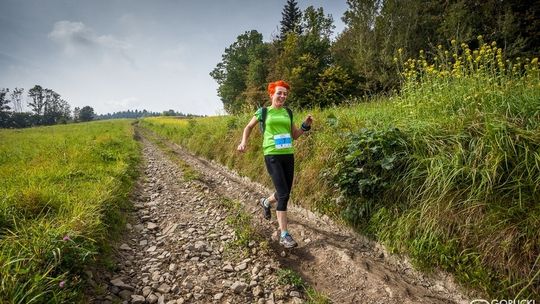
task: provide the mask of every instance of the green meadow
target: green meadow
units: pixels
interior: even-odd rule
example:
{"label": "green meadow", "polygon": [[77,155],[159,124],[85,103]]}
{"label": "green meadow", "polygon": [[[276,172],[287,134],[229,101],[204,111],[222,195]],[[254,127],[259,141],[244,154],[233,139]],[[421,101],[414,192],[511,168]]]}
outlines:
{"label": "green meadow", "polygon": [[81,301],[85,278],[84,270],[98,261],[104,266],[113,240],[125,223],[123,212],[128,206],[127,199],[136,176],[139,159],[139,146],[135,138],[131,120],[118,120],[42,127],[17,130],[0,130],[0,303],[64,303]]}
{"label": "green meadow", "polygon": [[[453,50],[436,49],[428,58],[422,51],[417,59],[394,58],[402,74],[403,84],[400,93],[367,101],[356,100],[343,107],[309,110],[315,120],[313,130],[295,143],[296,167],[293,201],[305,207],[349,224],[385,245],[394,252],[409,255],[418,268],[428,271],[437,268],[451,272],[465,286],[480,290],[491,296],[510,298],[533,298],[540,293],[540,146],[540,80],[537,59],[506,60],[496,44],[484,44],[475,51],[453,42]],[[243,129],[254,113],[240,115],[177,120],[152,118],[142,120],[140,125],[189,149],[196,154],[218,161],[259,182],[271,187],[262,159],[260,131],[253,129],[247,153],[241,154],[236,151]],[[296,110],[294,120],[298,126],[308,112]]]}

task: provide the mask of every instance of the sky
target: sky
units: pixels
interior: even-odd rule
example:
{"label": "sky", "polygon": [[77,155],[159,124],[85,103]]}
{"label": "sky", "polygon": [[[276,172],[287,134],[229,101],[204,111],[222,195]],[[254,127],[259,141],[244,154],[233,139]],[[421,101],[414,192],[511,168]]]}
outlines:
{"label": "sky", "polygon": [[[221,60],[224,50],[233,43],[240,34],[253,29],[263,34],[264,41],[269,41],[279,33],[279,24],[286,0],[153,0],[0,0],[0,88],[25,88],[25,93],[37,83],[58,93],[73,107],[91,106],[99,114],[134,109],[160,112],[170,109],[180,112],[201,115],[219,115],[225,113],[217,92],[217,83],[208,75]],[[331,14],[334,20],[335,34],[340,33],[344,27],[341,17],[347,8],[346,0],[296,0],[302,12],[307,6],[323,7],[325,14]]]}

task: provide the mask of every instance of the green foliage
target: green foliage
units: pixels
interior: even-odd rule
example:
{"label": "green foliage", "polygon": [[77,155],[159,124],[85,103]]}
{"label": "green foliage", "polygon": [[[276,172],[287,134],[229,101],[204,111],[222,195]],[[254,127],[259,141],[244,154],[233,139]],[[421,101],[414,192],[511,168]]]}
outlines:
{"label": "green foliage", "polygon": [[302,14],[300,10],[296,1],[294,0],[288,0],[284,7],[282,13],[282,19],[280,22],[281,27],[280,28],[280,39],[284,39],[290,33],[294,33],[298,34],[302,31],[301,20]]}
{"label": "green foliage", "polygon": [[[35,125],[43,125],[66,124],[71,118],[71,111],[70,106],[66,100],[62,99],[60,95],[51,89],[43,88],[36,84],[33,88],[28,91],[28,96],[32,99],[28,102],[28,106],[33,113],[27,112],[22,112],[23,108],[22,101],[22,95],[25,89],[19,88],[14,88],[11,93],[8,100],[6,96],[10,89],[2,89],[0,92],[0,128],[20,128],[29,127]],[[7,106],[8,102],[13,105]]]}
{"label": "green foliage", "polygon": [[382,131],[377,130],[363,129],[356,133],[350,135],[348,141],[342,161],[338,168],[337,177],[337,183],[344,194],[350,197],[360,197],[368,199],[373,199],[383,191],[388,189],[392,181],[393,177],[399,175],[404,169],[406,155],[407,144],[403,133],[396,128],[390,128]]}
{"label": "green foliage", "polygon": [[327,304],[332,302],[323,293],[319,292],[312,287],[308,285],[298,273],[291,269],[286,268],[282,268],[277,270],[278,280],[278,284],[288,285],[292,285],[297,289],[305,291],[307,300],[306,303],[311,304]]}
{"label": "green foliage", "polygon": [[336,63],[349,71],[349,73],[360,79],[357,94],[362,95],[388,91],[399,86],[399,77],[392,62],[392,58],[399,48],[403,49],[405,58],[415,56],[422,49],[428,49],[435,44],[448,45],[448,38],[469,44],[475,48],[479,43],[476,37],[485,33],[485,39],[496,42],[504,48],[504,52],[512,57],[525,56],[538,56],[538,41],[535,37],[538,27],[533,31],[524,18],[538,26],[538,20],[532,21],[531,15],[538,15],[540,4],[529,6],[511,1],[485,1],[481,2],[459,1],[444,3],[437,1],[424,1],[416,0],[398,1],[348,0],[349,9],[344,14],[345,29],[332,46],[332,55]]}
{"label": "green foliage", "polygon": [[[269,79],[284,79],[288,81],[292,88],[291,93],[288,98],[288,102],[292,108],[299,108],[313,106],[319,101],[320,97],[318,94],[322,77],[326,76],[325,80],[335,80],[328,78],[329,74],[324,74],[331,62],[330,51],[330,36],[334,27],[332,16],[325,16],[323,9],[310,6],[304,11],[302,23],[302,31],[300,34],[294,33],[289,33],[284,40],[279,42],[279,49],[274,55],[274,60],[270,61],[272,65],[269,72]],[[329,102],[326,98],[331,94],[328,94],[321,99],[321,104],[327,104],[332,102],[339,103],[342,98]],[[348,84],[346,73],[341,69],[341,78],[344,84]],[[342,91],[346,91],[348,88],[338,88]],[[336,88],[332,88],[334,94]]]}
{"label": "green foliage", "polygon": [[61,95],[51,89],[44,88],[39,85],[36,85],[28,91],[28,95],[31,99],[28,105],[37,119],[36,124],[43,125],[50,125],[64,122],[70,119],[71,116],[69,104],[59,96]]}
{"label": "green foliage", "polygon": [[6,97],[6,96],[9,91],[9,89],[0,89],[0,128],[9,126],[8,125],[9,117],[8,110],[12,109],[8,105],[9,101]]}
{"label": "green foliage", "polygon": [[251,217],[247,213],[239,212],[237,214],[227,217],[227,223],[235,228],[234,232],[236,237],[234,241],[235,244],[242,247],[247,248],[249,243],[253,238],[253,231],[251,227]]}
{"label": "green foliage", "polygon": [[298,273],[291,269],[284,268],[280,268],[277,273],[278,277],[278,281],[279,283],[284,285],[288,284],[293,286],[299,289],[302,288],[306,287],[306,284],[302,278]]}
{"label": "green foliage", "polygon": [[[297,9],[295,1],[289,1],[284,10],[284,20],[281,25],[284,33],[280,39],[269,43],[263,43],[262,35],[253,30],[237,37],[237,41],[227,48],[222,56],[222,60],[210,74],[219,84],[218,93],[227,112],[236,114],[246,112],[250,112],[266,103],[268,99],[266,88],[267,83],[279,79],[285,79],[294,89],[289,97],[289,104],[293,107],[299,107],[312,106],[316,100],[320,100],[320,105],[338,104],[347,98],[353,84],[349,76],[345,70],[335,67],[329,68],[332,61],[330,50],[331,42],[330,37],[334,28],[332,16],[324,14],[323,8],[307,7],[303,14]],[[332,87],[321,89],[321,85],[328,85]],[[320,98],[321,90],[324,95]]]}
{"label": "green foliage", "polygon": [[241,202],[236,201],[232,201],[224,199],[222,203],[228,210],[229,208],[230,215],[227,216],[226,220],[227,224],[233,227],[235,234],[235,238],[232,244],[239,247],[248,249],[250,241],[256,241],[260,240],[260,236],[256,233],[255,228],[251,225],[252,218],[250,214],[245,211],[243,206]]}
{"label": "green foliage", "polygon": [[95,115],[94,110],[92,107],[88,106],[84,106],[84,107],[80,109],[78,120],[82,122],[85,122],[93,120]]}
{"label": "green foliage", "polygon": [[8,100],[6,96],[9,91],[9,89],[1,89],[0,92],[0,113],[2,113],[8,110],[10,110],[10,106],[8,106],[8,102],[9,104],[10,100]]}
{"label": "green foliage", "polygon": [[339,66],[328,66],[319,76],[319,82],[316,88],[315,87],[314,97],[317,97],[315,103],[318,107],[326,107],[338,105],[348,100],[352,99],[353,90],[353,81],[345,69]]}
{"label": "green foliage", "polygon": [[[225,110],[230,113],[240,113],[247,105],[243,98],[246,97],[244,93],[248,88],[251,90],[260,91],[263,85],[263,81],[266,77],[263,63],[264,61],[265,47],[262,41],[262,35],[254,30],[250,30],[237,37],[237,40],[227,48],[222,56],[222,60],[210,74],[219,85],[218,90],[218,94],[224,105]],[[258,95],[251,93],[247,96],[253,98]],[[252,104],[256,101],[251,100]]]}
{"label": "green foliage", "polygon": [[[512,58],[540,56],[538,36],[540,5],[537,1],[533,4],[508,1],[489,0],[481,2],[459,1],[390,0],[386,1],[364,0],[347,0],[348,8],[342,18],[346,27],[335,39],[330,40],[334,29],[333,16],[324,14],[323,8],[310,6],[301,13],[295,0],[288,0],[283,9],[279,38],[264,43],[261,35],[253,30],[242,35],[223,53],[222,60],[210,74],[219,83],[218,94],[222,99],[226,112],[234,114],[248,112],[264,104],[268,99],[265,89],[267,82],[283,79],[290,83],[292,88],[288,103],[294,108],[327,107],[340,104],[354,98],[361,98],[390,93],[400,88],[400,74],[393,60],[398,50],[402,50],[401,56],[406,58],[414,56],[422,49],[431,49],[436,45],[449,46],[448,39],[466,43],[474,50],[483,42],[477,39],[478,34],[502,46],[505,53]],[[437,57],[437,50],[430,50],[425,54],[427,58]]]}
{"label": "green foliage", "polygon": [[343,217],[353,225],[360,226],[368,222],[374,210],[376,203],[381,201],[381,197],[392,187],[398,183],[397,179],[406,169],[408,153],[405,135],[396,128],[391,128],[384,130],[378,130],[362,129],[358,132],[349,135],[346,146],[340,157],[342,161],[337,165],[336,183],[345,198],[344,202]]}
{"label": "green foliage", "polygon": [[33,100],[27,104],[35,114],[38,115],[42,115],[45,101],[43,88],[39,85],[36,85],[28,91],[28,96]]}
{"label": "green foliage", "polygon": [[[329,44],[330,37],[332,34],[335,27],[333,24],[333,19],[331,15],[325,15],[322,7],[316,8],[312,6],[308,6],[305,10],[303,15],[302,22],[302,29],[301,33],[308,37],[315,38],[320,43]],[[323,51],[325,51],[329,45],[323,46]]]}
{"label": "green foliage", "polygon": [[307,300],[306,303],[309,304],[331,304],[332,302],[329,297],[328,297],[322,293],[316,290],[312,287],[308,287],[307,289],[306,287],[306,296]]}

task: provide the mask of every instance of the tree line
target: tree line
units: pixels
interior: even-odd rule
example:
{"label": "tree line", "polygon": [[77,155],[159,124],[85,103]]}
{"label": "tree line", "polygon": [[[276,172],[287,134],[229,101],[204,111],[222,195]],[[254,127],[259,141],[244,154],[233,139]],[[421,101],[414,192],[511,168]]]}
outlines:
{"label": "tree line", "polygon": [[[43,87],[39,85],[36,85],[27,91],[27,95],[29,98],[25,106],[23,100],[24,88],[15,88],[12,90],[5,88],[0,89],[0,128],[20,128],[43,125],[51,125],[65,123],[72,121],[76,122],[83,121],[88,121],[94,119],[94,111],[92,107],[86,106],[81,108],[75,107],[72,113],[70,104],[58,93],[51,89]],[[25,111],[26,107],[31,111]]]}
{"label": "tree line", "polygon": [[161,114],[162,113],[148,111],[145,109],[141,111],[137,109],[135,110],[119,111],[111,113],[96,115],[95,118],[96,120],[113,119],[129,118],[133,119],[145,117],[160,116]]}
{"label": "tree line", "polygon": [[161,116],[172,116],[184,118],[201,117],[197,115],[191,114],[187,114],[170,109],[165,111],[159,112],[152,112],[145,109],[141,111],[137,109],[133,110],[121,111],[110,113],[98,115],[95,116],[95,119],[99,120],[104,119],[110,119],[129,118],[134,119],[139,118]]}
{"label": "tree line", "polygon": [[94,120],[125,118],[138,118],[154,116],[175,116],[185,118],[198,117],[198,115],[191,114],[187,114],[170,109],[162,112],[152,112],[145,109],[141,111],[137,110],[133,110],[121,111],[99,115],[96,114],[91,106],[77,107],[72,110],[68,102],[52,89],[44,88],[40,85],[36,85],[27,91],[27,103],[23,102],[24,89],[20,88],[16,88],[12,90],[5,88],[0,89],[0,128],[21,128],[45,125],[51,125],[72,122],[82,122]]}
{"label": "tree line", "polygon": [[427,57],[434,55],[438,45],[451,49],[453,40],[475,47],[479,44],[478,36],[482,35],[486,41],[495,41],[509,58],[538,56],[540,48],[540,2],[536,1],[500,0],[473,1],[455,0],[347,0],[348,8],[342,18],[346,28],[333,39],[334,24],[333,17],[325,13],[323,8],[308,7],[302,12],[295,0],[288,0],[283,8],[279,34],[266,43],[258,30],[245,31],[223,52],[222,59],[210,74],[218,84],[218,94],[227,113],[236,113],[252,110],[267,102],[266,83],[282,78],[293,86],[288,102],[291,107],[324,107],[340,104],[364,97],[387,93],[399,88],[400,80],[395,59],[399,51],[403,58],[414,57],[423,49]]}

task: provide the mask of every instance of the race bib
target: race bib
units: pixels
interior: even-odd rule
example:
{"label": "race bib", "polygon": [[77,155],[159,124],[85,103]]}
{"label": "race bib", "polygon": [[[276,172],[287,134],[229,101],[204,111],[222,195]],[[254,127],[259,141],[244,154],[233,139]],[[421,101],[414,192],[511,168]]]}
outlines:
{"label": "race bib", "polygon": [[291,148],[292,146],[292,140],[290,134],[279,134],[274,136],[275,148],[278,149],[282,149]]}

